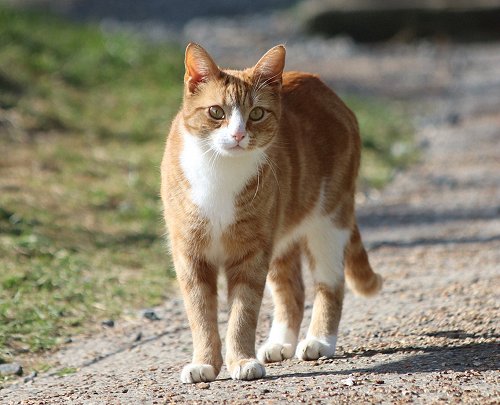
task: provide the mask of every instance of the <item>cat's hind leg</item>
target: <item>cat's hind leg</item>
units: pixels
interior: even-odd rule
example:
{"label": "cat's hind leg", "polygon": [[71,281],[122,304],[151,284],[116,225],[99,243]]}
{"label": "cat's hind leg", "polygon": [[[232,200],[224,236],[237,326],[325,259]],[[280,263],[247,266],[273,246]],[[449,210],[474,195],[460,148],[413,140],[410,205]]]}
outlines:
{"label": "cat's hind leg", "polygon": [[307,246],[306,250],[314,281],[315,295],[311,320],[306,338],[298,344],[296,352],[297,357],[303,360],[314,360],[324,356],[331,357],[335,354],[338,326],[340,321],[344,294],[344,250],[351,234],[350,230],[337,227],[329,217],[319,217],[311,223],[306,236]]}
{"label": "cat's hind leg", "polygon": [[282,254],[272,260],[267,278],[267,284],[272,294],[274,306],[274,316],[269,338],[258,351],[257,357],[262,363],[277,362],[293,357],[295,352],[300,325],[303,317],[304,301],[304,289],[301,271],[301,257],[300,248],[298,243],[292,245]]}

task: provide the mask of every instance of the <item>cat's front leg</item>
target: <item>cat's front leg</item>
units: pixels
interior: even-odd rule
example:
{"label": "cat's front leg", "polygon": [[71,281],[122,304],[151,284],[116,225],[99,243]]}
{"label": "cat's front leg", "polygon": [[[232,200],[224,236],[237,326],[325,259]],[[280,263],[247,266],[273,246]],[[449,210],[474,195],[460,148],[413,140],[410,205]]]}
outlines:
{"label": "cat's front leg", "polygon": [[251,380],[265,377],[265,367],[256,359],[255,348],[255,339],[256,329],[267,273],[267,261],[265,255],[261,252],[249,253],[243,262],[226,268],[230,312],[226,341],[227,350],[226,355],[226,364],[232,379]]}
{"label": "cat's front leg", "polygon": [[219,373],[222,366],[221,342],[218,330],[217,315],[217,270],[205,261],[200,259],[196,260],[185,255],[174,253],[174,263],[179,284],[182,292],[184,303],[192,333],[193,345],[193,354],[192,363],[185,366],[182,371],[180,378],[183,383],[194,383],[204,381],[213,381]]}

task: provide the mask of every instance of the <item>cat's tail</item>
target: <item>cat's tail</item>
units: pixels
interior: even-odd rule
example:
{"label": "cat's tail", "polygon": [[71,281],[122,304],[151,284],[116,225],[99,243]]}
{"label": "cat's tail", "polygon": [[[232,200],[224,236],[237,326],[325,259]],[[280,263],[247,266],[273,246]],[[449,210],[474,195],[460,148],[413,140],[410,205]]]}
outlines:
{"label": "cat's tail", "polygon": [[382,288],[383,280],[381,276],[373,271],[370,265],[367,254],[363,245],[357,224],[356,224],[353,230],[345,251],[345,271],[346,281],[348,285],[356,294],[364,296],[373,296]]}

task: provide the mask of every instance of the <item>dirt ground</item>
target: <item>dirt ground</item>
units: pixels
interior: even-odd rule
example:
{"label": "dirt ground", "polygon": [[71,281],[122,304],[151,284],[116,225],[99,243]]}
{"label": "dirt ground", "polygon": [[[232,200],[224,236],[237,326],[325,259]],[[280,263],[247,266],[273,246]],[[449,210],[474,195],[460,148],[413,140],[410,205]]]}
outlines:
{"label": "dirt ground", "polygon": [[[286,19],[257,19],[247,17],[236,20],[199,21],[187,25],[183,37],[199,41],[215,54],[222,65],[242,66],[254,63],[262,50],[278,42],[287,41],[289,68],[318,72],[335,89],[400,100],[412,114],[417,131],[416,139],[422,150],[420,162],[397,176],[382,192],[359,193],[358,216],[373,266],[385,279],[384,289],[377,297],[367,300],[347,293],[339,332],[337,356],[333,359],[305,362],[294,360],[266,366],[267,378],[252,382],[232,381],[224,368],[217,381],[208,384],[184,385],[179,382],[180,369],[190,360],[191,340],[181,301],[173,288],[172,298],[156,311],[162,320],[150,322],[138,315],[129,317],[93,336],[79,336],[50,358],[60,365],[59,370],[77,369],[64,377],[54,371],[40,375],[28,383],[20,382],[0,391],[0,402],[8,404],[68,404],[259,403],[454,403],[491,404],[500,402],[500,111],[500,44],[462,45],[421,43],[408,46],[392,44],[371,48],[358,46],[345,39],[328,40],[303,38]],[[266,295],[258,331],[258,343],[264,341],[271,322],[270,298]],[[227,317],[225,303],[222,298],[221,329],[225,328]],[[302,331],[304,335],[312,307],[308,304]],[[261,36],[261,27],[272,26],[269,36]],[[230,43],[221,41],[230,37],[241,38]]]}

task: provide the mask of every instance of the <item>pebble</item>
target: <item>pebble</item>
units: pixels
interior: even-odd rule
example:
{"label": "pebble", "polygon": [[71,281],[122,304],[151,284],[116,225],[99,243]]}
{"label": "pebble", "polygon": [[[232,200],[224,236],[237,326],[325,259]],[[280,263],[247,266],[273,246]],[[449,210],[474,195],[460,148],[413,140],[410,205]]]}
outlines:
{"label": "pebble", "polygon": [[1,364],[0,367],[0,376],[4,376],[15,375],[21,376],[23,374],[23,370],[22,368],[19,364],[15,363],[9,363],[5,364]]}
{"label": "pebble", "polygon": [[348,386],[352,386],[354,385],[354,381],[353,378],[349,377],[349,378],[341,380],[340,382],[345,385]]}
{"label": "pebble", "polygon": [[115,326],[115,324],[114,320],[110,319],[106,320],[103,320],[101,323],[102,326],[109,327],[111,328]]}
{"label": "pebble", "polygon": [[206,382],[201,382],[197,384],[197,387],[200,389],[208,389],[210,388],[210,384]]}
{"label": "pebble", "polygon": [[153,309],[145,309],[143,313],[143,317],[149,320],[153,321],[157,321],[161,319],[156,313]]}
{"label": "pebble", "polygon": [[35,377],[37,376],[37,372],[35,371],[34,371],[29,374],[29,375],[25,377],[23,381],[25,382],[23,383],[26,383],[34,381]]}

